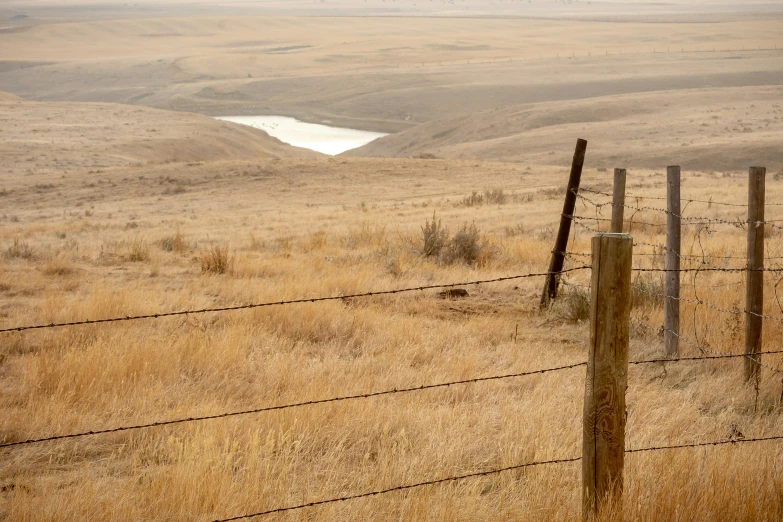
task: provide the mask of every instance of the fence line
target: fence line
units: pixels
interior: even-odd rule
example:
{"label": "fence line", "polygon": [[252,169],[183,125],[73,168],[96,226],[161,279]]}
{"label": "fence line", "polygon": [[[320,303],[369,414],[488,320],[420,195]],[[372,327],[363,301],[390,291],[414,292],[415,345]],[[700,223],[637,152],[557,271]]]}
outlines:
{"label": "fence line", "polygon": [[628,364],[642,364],[658,362],[671,362],[701,360],[737,358],[750,359],[755,363],[768,369],[777,374],[783,374],[783,370],[768,365],[760,362],[754,355],[770,355],[783,354],[783,350],[762,351],[751,354],[744,353],[740,354],[715,350],[705,347],[678,333],[661,327],[654,327],[639,320],[632,317],[629,321],[645,329],[659,333],[663,333],[668,332],[692,347],[697,349],[702,353],[712,353],[717,355],[709,356],[695,357],[685,358],[681,357],[673,358],[665,358],[642,361],[632,361]]}
{"label": "fence line", "polygon": [[[231,417],[316,405],[422,391],[481,382],[494,381],[567,370],[587,366],[589,375],[593,361],[507,374],[482,377],[334,397],[196,417],[183,418],[38,438],[0,444],[0,448],[16,448],[39,443]],[[525,274],[456,283],[437,284],[335,296],[327,296],[229,306],[90,320],[22,326],[0,329],[1,333],[167,317],[304,303],[311,303],[476,285],[537,277],[558,278],[563,274],[594,268],[585,264],[567,269],[551,269],[546,272]],[[583,460],[583,456],[549,460],[535,461],[495,469],[464,474],[305,503],[216,520],[215,522],[225,522],[262,516],[424,487],[458,481],[536,466],[565,464]],[[660,364],[694,361],[742,358],[745,362],[749,360],[778,374],[783,374],[783,370],[761,363],[760,356],[766,354],[783,354],[783,350],[758,351],[739,354],[713,350],[698,343],[698,331],[694,342],[669,328],[656,328],[629,316],[627,308],[623,319],[618,312],[616,319],[628,320],[651,331],[671,334],[688,345],[699,350],[702,355],[697,357],[671,357],[632,361],[628,361],[627,354],[622,364],[626,365]],[[740,437],[732,439],[625,449],[621,439],[618,448],[619,455],[665,450],[781,440],[783,435],[751,438]],[[783,272],[783,268],[718,267],[714,266],[691,268],[633,268],[628,257],[626,277],[630,277],[630,272],[684,273],[717,272],[738,273]],[[705,217],[685,217],[661,208],[621,204],[635,212],[656,211],[688,221],[683,224],[698,225],[727,224],[738,227],[762,224],[780,228],[774,221],[736,221]],[[694,327],[698,306],[702,305],[719,312],[735,315],[746,314],[783,323],[783,318],[737,309],[726,309],[704,301],[697,296],[693,299],[651,292],[632,283],[630,287],[647,295],[694,304]],[[603,217],[588,218],[564,212],[560,216],[592,232],[600,232],[580,223],[584,221],[613,222]],[[568,237],[566,232],[566,243],[552,251],[553,255],[591,258],[592,254],[565,251]],[[579,194],[576,189],[569,189],[567,196],[571,193],[597,208],[597,213],[613,203],[597,203]],[[683,256],[676,252],[679,259],[701,259],[703,264],[713,264],[706,261],[707,254]],[[739,204],[700,200],[684,201],[739,207],[746,207]],[[666,223],[651,223],[634,221],[633,216],[625,222],[642,226],[665,226]],[[633,246],[650,246],[672,252],[665,245],[637,242]],[[582,191],[609,196],[613,195],[583,187]],[[625,235],[627,252],[630,252],[631,238]],[[745,259],[735,256],[723,256],[722,259]],[[655,256],[660,254],[640,253],[639,256]],[[565,285],[582,286],[564,281]],[[697,288],[695,275],[692,285]],[[627,330],[624,335],[627,349]],[[782,256],[766,259],[783,259]],[[594,273],[601,272],[597,266]],[[756,390],[758,400],[758,380]]]}
{"label": "fence line", "polygon": [[[745,225],[752,224],[758,225],[763,223],[772,226],[776,226],[774,221],[756,221],[752,223],[747,220],[730,220],[715,218],[696,216],[684,216],[680,214],[672,212],[662,208],[646,206],[636,206],[623,203],[622,207],[640,212],[647,211],[652,211],[674,216],[686,222],[681,224],[694,226],[699,225],[722,224],[731,225],[737,227],[741,227]],[[599,209],[605,206],[612,206],[612,202],[597,203],[580,194],[576,194],[578,198],[590,204]],[[638,223],[650,226],[663,226],[666,224]],[[586,220],[594,220],[595,218],[576,216],[576,218]],[[632,218],[626,221],[633,222]]]}
{"label": "fence line", "polygon": [[[497,474],[535,466],[566,464],[581,461],[583,457],[571,457],[541,461],[536,461],[484,471],[452,476],[362,493],[327,499],[251,513],[213,520],[213,522],[232,522],[238,520],[253,518],[328,504],[364,498],[433,485],[441,484]],[[777,440],[783,440],[783,435],[776,435],[772,436],[748,438],[735,438],[727,440],[667,445],[625,449],[624,453],[631,454],[646,452],[705,447],[710,447],[748,443],[767,442]]]}
{"label": "fence line", "polygon": [[14,447],[58,440],[113,433],[177,424],[231,417],[315,405],[404,393],[415,392],[458,385],[506,379],[541,374],[570,369],[586,365],[586,361],[569,365],[501,375],[468,379],[403,388],[396,388],[389,390],[306,401],[289,404],[265,407],[247,410],[195,417],[191,417],[101,430],[91,430],[85,432],[53,436],[0,444],[0,448]]}
{"label": "fence line", "polygon": [[[703,203],[713,205],[739,207],[747,208],[747,203],[732,203],[713,200],[706,200],[690,198],[684,198],[681,200],[687,204],[696,202],[697,203]],[[666,201],[667,197],[658,197],[654,196],[638,195],[631,193],[626,193],[628,197],[639,199],[645,199],[661,201]],[[587,192],[608,197],[612,197],[612,194],[594,189],[589,187],[580,187],[579,191]],[[766,206],[783,206],[783,203],[765,203]],[[659,210],[661,210],[665,212],[664,208]]]}
{"label": "fence line", "polygon": [[375,291],[353,294],[307,298],[221,307],[206,308],[190,310],[167,312],[101,319],[22,326],[0,329],[0,333],[18,332],[30,330],[86,325],[168,317],[216,312],[222,312],[292,304],[311,303],[367,297],[437,289],[451,288],[461,286],[472,286],[528,278],[550,276],[591,268],[590,266],[584,265],[554,272],[532,273],[481,280],[477,280],[454,283],[428,285],[381,291]]}
{"label": "fence line", "polygon": [[[0,444],[0,449],[89,436],[106,434],[179,424],[254,414],[300,407],[404,393],[417,392],[432,389],[482,382],[508,379],[533,375],[542,374],[585,366],[587,362],[581,362],[568,365],[522,372],[424,385],[351,395],[341,396],[259,408],[195,417],[191,417],[98,430],[91,430],[83,432],[31,439]],[[747,357],[753,358],[746,354],[736,354],[712,351],[721,355],[714,356],[688,357],[628,361],[633,365],[665,363]],[[783,354],[783,350],[758,352],[757,355],[768,354]],[[651,330],[664,330],[644,325]],[[708,348],[699,348],[705,351],[711,351]],[[685,342],[691,342],[684,338]],[[779,371],[770,367],[774,371]]]}
{"label": "fence line", "polygon": [[[684,261],[693,260],[702,260],[702,264],[713,264],[705,259],[711,257],[723,260],[731,259],[732,260],[747,259],[743,256],[727,256],[715,254],[708,254],[706,253],[701,255],[685,254],[675,254]],[[591,257],[592,254],[584,252],[578,252],[564,251],[566,252],[561,252],[567,256],[582,257]],[[634,252],[634,257],[640,256],[643,257],[655,257],[662,256],[662,253],[638,252]],[[667,248],[663,245],[648,243],[636,242],[633,246],[652,246],[667,250]],[[783,256],[774,256],[770,257],[765,257],[765,260],[774,260],[783,259]]]}
{"label": "fence line", "polygon": [[212,522],[226,522],[257,517],[332,503],[369,497],[410,489],[439,484],[502,473],[508,471],[543,465],[570,463],[580,461],[581,457],[568,458],[530,462],[491,470],[460,475],[426,481],[413,484],[403,485],[381,490],[317,501],[253,513],[215,520]]}

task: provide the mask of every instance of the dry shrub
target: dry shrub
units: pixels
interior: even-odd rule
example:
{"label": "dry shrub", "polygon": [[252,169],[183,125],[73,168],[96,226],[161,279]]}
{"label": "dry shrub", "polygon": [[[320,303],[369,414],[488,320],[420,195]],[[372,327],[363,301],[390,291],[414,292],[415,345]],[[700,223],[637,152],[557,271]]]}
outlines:
{"label": "dry shrub", "polygon": [[178,227],[176,233],[170,236],[165,237],[159,240],[158,244],[162,250],[169,252],[184,253],[187,249],[187,243],[185,238]]}
{"label": "dry shrub", "polygon": [[434,212],[431,223],[428,219],[422,228],[423,242],[422,254],[426,257],[439,257],[443,248],[445,247],[448,241],[448,231],[442,225],[441,220],[437,219]]}
{"label": "dry shrub", "polygon": [[425,257],[434,257],[447,264],[462,263],[469,265],[484,265],[489,258],[491,251],[488,242],[484,239],[474,223],[470,224],[465,224],[450,238],[447,230],[433,213],[432,221],[427,220],[422,228],[422,235],[423,241],[422,252]]}
{"label": "dry shrub", "polygon": [[507,197],[502,188],[496,188],[484,192],[484,197],[488,203],[501,205],[507,203]]}
{"label": "dry shrub", "polygon": [[485,247],[480,234],[474,222],[470,225],[464,224],[451,240],[445,256],[445,261],[449,263],[463,262],[469,265],[475,264]]}
{"label": "dry shrub", "polygon": [[476,191],[473,191],[471,195],[464,198],[463,203],[464,205],[470,207],[475,206],[479,206],[483,205],[484,201],[484,196]]}
{"label": "dry shrub", "polygon": [[12,246],[5,250],[4,257],[7,259],[22,259],[31,260],[37,258],[37,252],[25,242],[19,240],[19,238],[14,238]]}
{"label": "dry shrub", "polygon": [[200,261],[202,272],[217,274],[224,274],[231,271],[233,263],[233,259],[230,255],[228,245],[216,245],[201,254]]}

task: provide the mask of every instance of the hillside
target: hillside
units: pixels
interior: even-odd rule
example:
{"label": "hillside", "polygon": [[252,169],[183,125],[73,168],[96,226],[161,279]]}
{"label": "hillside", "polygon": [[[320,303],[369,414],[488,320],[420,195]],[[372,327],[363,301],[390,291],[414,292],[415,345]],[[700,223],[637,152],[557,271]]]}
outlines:
{"label": "hillside", "polygon": [[774,168],[783,167],[783,152],[778,145],[783,134],[783,106],[780,86],[735,89],[701,89],[666,91],[555,102],[527,104],[428,122],[402,132],[385,137],[345,154],[353,156],[413,157],[428,153],[442,158],[487,159],[545,164],[567,157],[554,152],[572,148],[576,136],[589,140],[588,154],[591,165],[608,167],[619,166],[659,168],[676,161],[686,168],[710,170],[744,169],[761,161]]}
{"label": "hillside", "polygon": [[290,146],[257,129],[212,119],[201,115],[103,103],[33,102],[11,101],[0,97],[0,154],[3,158],[3,167],[9,171],[38,171],[78,169],[182,162],[283,157],[316,157],[319,153]]}
{"label": "hillside", "polygon": [[[33,25],[0,32],[0,89],[30,100],[121,103],[212,115],[284,115],[316,123],[328,121],[340,126],[380,132],[397,132],[425,122],[516,105],[675,89],[777,85],[783,84],[783,64],[775,47],[783,49],[780,22],[774,19],[757,22],[737,21],[715,24],[673,23],[669,24],[580,22],[525,19],[412,18],[401,24],[394,18],[306,17],[200,17],[158,18]],[[665,33],[671,49],[655,42]]]}

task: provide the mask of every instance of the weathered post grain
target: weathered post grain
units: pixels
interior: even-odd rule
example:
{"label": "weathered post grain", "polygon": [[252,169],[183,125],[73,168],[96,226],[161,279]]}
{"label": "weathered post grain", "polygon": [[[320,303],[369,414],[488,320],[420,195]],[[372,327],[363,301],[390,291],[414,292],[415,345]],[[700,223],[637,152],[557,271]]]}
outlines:
{"label": "weathered post grain", "polygon": [[625,202],[626,174],[626,169],[615,168],[614,173],[613,197],[612,210],[611,232],[616,233],[623,233],[623,226]]}
{"label": "weathered post grain", "polygon": [[765,182],[766,169],[762,167],[751,167],[749,172],[748,203],[747,265],[746,280],[746,309],[745,340],[745,354],[754,358],[746,357],[744,361],[744,376],[746,382],[757,382],[760,371],[760,361],[761,355],[752,355],[761,352],[763,311],[764,298],[763,294],[764,272],[764,238]]}
{"label": "weathered post grain", "polygon": [[666,244],[664,300],[664,348],[666,357],[679,357],[680,282],[681,222],[680,177],[680,166],[668,166],[667,171],[667,231]]}
{"label": "weathered post grain", "polygon": [[563,268],[576,200],[579,187],[584,163],[587,141],[578,138],[574,154],[558,231],[548,270],[549,274],[546,278],[540,302],[540,310],[546,309],[551,299],[556,298],[560,278],[558,274]]}
{"label": "weathered post grain", "polygon": [[583,418],[583,516],[586,521],[594,518],[604,507],[615,506],[622,501],[626,411],[625,397],[627,385],[629,326],[631,299],[632,236],[628,234],[602,233],[592,238],[592,291],[590,307],[590,340],[585,387]]}

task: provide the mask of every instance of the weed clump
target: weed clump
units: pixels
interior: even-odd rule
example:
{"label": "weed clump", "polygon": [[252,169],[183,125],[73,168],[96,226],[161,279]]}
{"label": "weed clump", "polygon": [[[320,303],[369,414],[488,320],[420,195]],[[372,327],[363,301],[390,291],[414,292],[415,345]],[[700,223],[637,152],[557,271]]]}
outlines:
{"label": "weed clump", "polygon": [[201,255],[200,261],[202,272],[206,273],[223,274],[230,272],[233,264],[233,260],[229,253],[228,245],[218,246],[220,245],[215,245]]}
{"label": "weed clump", "polygon": [[383,246],[386,242],[386,231],[385,226],[371,224],[365,221],[358,227],[349,227],[347,236],[343,242],[345,246],[352,249],[362,247]]}
{"label": "weed clump", "polygon": [[422,254],[426,257],[439,257],[441,252],[448,242],[449,236],[448,231],[442,225],[441,220],[437,219],[434,212],[431,223],[428,219],[422,228],[423,242]]}
{"label": "weed clump", "polygon": [[566,290],[562,292],[555,302],[553,307],[555,315],[558,319],[565,322],[574,324],[583,322],[588,320],[590,315],[590,295],[587,289],[576,286],[568,286]]}
{"label": "weed clump", "polygon": [[4,252],[4,257],[7,259],[20,259],[31,260],[36,258],[37,254],[34,248],[30,247],[28,243],[19,240],[19,238],[15,238],[12,245]]}
{"label": "weed clump", "polygon": [[470,225],[464,224],[458,232],[453,237],[450,242],[446,257],[447,263],[463,262],[469,265],[475,264],[479,257],[484,246],[481,240],[481,236],[475,224],[475,222]]}
{"label": "weed clump", "polygon": [[484,195],[475,191],[473,191],[471,195],[467,196],[463,199],[463,204],[468,207],[479,206],[483,205],[484,201]]}
{"label": "weed clump", "polygon": [[41,267],[41,271],[46,275],[51,276],[58,276],[62,277],[70,275],[74,273],[75,269],[71,263],[67,260],[59,257],[55,257],[47,262]]}
{"label": "weed clump", "polygon": [[495,189],[485,190],[483,194],[473,190],[472,194],[463,198],[462,204],[467,207],[480,206],[485,203],[503,205],[509,200],[502,188],[493,188]]}
{"label": "weed clump", "polygon": [[423,240],[422,253],[425,257],[433,257],[447,264],[462,263],[473,265],[482,260],[486,260],[489,254],[489,246],[483,239],[481,234],[475,224],[465,224],[451,237],[441,221],[433,215],[432,221],[427,220],[422,228],[422,236]]}
{"label": "weed clump", "polygon": [[504,192],[502,188],[496,188],[484,192],[484,196],[488,203],[501,205],[507,203],[507,196]]}
{"label": "weed clump", "polygon": [[163,238],[158,241],[159,247],[164,251],[182,253],[187,250],[187,243],[184,236],[178,228],[175,234]]}
{"label": "weed clump", "polygon": [[137,237],[131,241],[128,247],[128,252],[126,256],[126,260],[133,262],[142,262],[150,260],[150,254],[148,245],[142,238]]}

